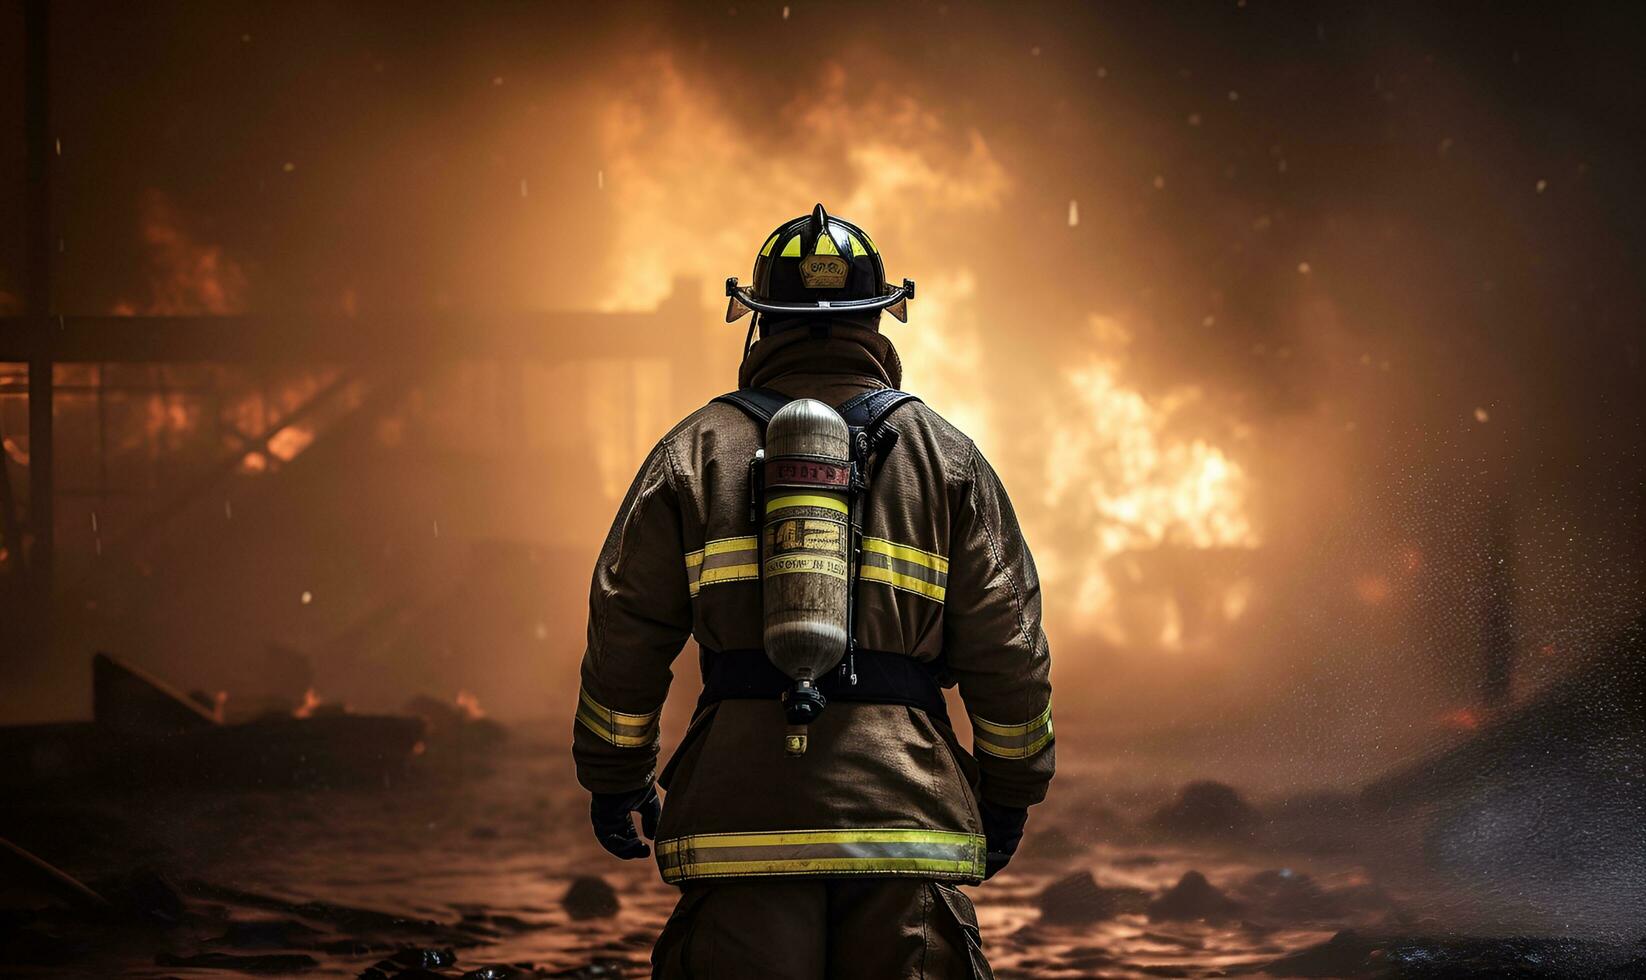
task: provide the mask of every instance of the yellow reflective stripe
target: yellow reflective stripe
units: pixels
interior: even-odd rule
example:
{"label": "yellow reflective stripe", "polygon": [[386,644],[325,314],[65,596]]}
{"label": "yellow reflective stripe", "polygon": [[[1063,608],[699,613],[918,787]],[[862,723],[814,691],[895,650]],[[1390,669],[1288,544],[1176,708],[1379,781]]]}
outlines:
{"label": "yellow reflective stripe", "polygon": [[802,506],[829,509],[843,514],[848,512],[845,503],[836,498],[822,495],[797,494],[773,498],[767,502],[765,511],[768,515],[779,509]]}
{"label": "yellow reflective stripe", "polygon": [[1033,720],[1015,725],[1005,725],[989,721],[975,715],[971,716],[974,727],[993,734],[1003,736],[1019,736],[1027,734],[1049,724],[1051,720],[1051,707],[1048,703],[1047,708]]}
{"label": "yellow reflective stripe", "polygon": [[867,246],[870,253],[877,253],[878,250],[871,238],[870,238],[865,231],[862,236],[864,242]]}
{"label": "yellow reflective stripe", "polygon": [[712,556],[729,552],[749,550],[755,550],[758,546],[758,537],[752,536],[747,536],[719,539],[707,543],[702,551],[705,556]]}
{"label": "yellow reflective stripe", "polygon": [[780,846],[798,844],[903,843],[931,843],[950,844],[969,840],[974,836],[965,833],[907,828],[870,828],[872,829],[709,833],[658,842],[659,853],[671,853],[687,846],[739,847],[754,846]]}
{"label": "yellow reflective stripe", "polygon": [[689,878],[822,874],[914,874],[931,875],[950,874],[967,877],[979,876],[975,861],[913,858],[885,858],[869,859],[849,858],[755,860],[716,862],[699,862],[683,864],[664,872],[665,883],[673,883]]}
{"label": "yellow reflective stripe", "polygon": [[840,255],[839,251],[830,234],[826,230],[818,236],[814,252],[815,255]]}
{"label": "yellow reflective stripe", "polygon": [[576,715],[577,721],[603,740],[617,747],[629,748],[650,746],[657,738],[660,709],[647,713],[630,713],[617,711],[600,704],[585,689],[580,687],[579,705]]}
{"label": "yellow reflective stripe", "polygon": [[1032,721],[1014,725],[1004,725],[971,715],[974,732],[974,751],[1004,759],[1023,759],[1035,755],[1055,738],[1050,704],[1047,708]]}
{"label": "yellow reflective stripe", "polygon": [[974,749],[981,753],[1004,759],[1021,759],[1032,757],[1053,740],[1053,733],[1049,727],[1044,734],[1032,742],[1022,746],[1003,746],[994,744],[980,737],[974,737]]}
{"label": "yellow reflective stripe", "polygon": [[781,257],[800,257],[801,253],[801,244],[800,237],[797,235],[788,240],[780,253]]}
{"label": "yellow reflective stripe", "polygon": [[921,565],[942,572],[947,572],[949,568],[949,561],[942,556],[909,546],[895,543],[885,539],[865,537],[862,543],[863,550]]}
{"label": "yellow reflective stripe", "polygon": [[849,247],[854,255],[867,254],[867,250],[863,244],[856,235],[848,231],[847,235]]}
{"label": "yellow reflective stripe", "polygon": [[964,880],[980,879],[984,870],[985,840],[978,834],[898,828],[818,831],[704,834],[659,841],[657,846],[659,866],[666,882],[673,883],[695,878],[742,876],[824,874],[915,874]]}
{"label": "yellow reflective stripe", "polygon": [[754,559],[758,552],[758,538],[753,535],[711,540],[702,548],[684,555],[689,593],[695,598],[702,585],[759,578],[759,571]]}
{"label": "yellow reflective stripe", "polygon": [[752,563],[723,566],[704,571],[697,582],[699,586],[723,582],[759,578],[759,565]]}
{"label": "yellow reflective stripe", "polygon": [[780,232],[774,232],[768,240],[764,244],[759,254],[764,257],[770,257],[773,247],[780,236]]}
{"label": "yellow reflective stripe", "polygon": [[859,568],[860,578],[865,581],[877,582],[890,585],[896,588],[916,593],[939,602],[946,601],[946,588],[890,569],[863,564]]}

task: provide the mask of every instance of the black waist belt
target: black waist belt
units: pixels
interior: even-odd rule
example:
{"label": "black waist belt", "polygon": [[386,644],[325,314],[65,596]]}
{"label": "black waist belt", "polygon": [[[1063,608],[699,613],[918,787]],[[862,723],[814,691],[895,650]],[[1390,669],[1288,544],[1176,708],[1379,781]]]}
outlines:
{"label": "black waist belt", "polygon": [[[932,718],[948,725],[946,702],[931,668],[905,655],[861,649],[854,654],[857,683],[853,686],[848,675],[838,666],[818,680],[816,686],[831,701],[901,704],[923,709]],[[718,701],[742,699],[775,700],[795,682],[773,665],[762,650],[703,651],[700,656],[704,687],[697,706],[697,712]]]}

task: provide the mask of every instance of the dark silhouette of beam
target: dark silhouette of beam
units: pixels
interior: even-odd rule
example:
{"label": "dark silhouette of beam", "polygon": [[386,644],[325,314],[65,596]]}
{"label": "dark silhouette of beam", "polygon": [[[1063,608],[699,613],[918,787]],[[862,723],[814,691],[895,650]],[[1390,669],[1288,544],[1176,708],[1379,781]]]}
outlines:
{"label": "dark silhouette of beam", "polygon": [[50,0],[28,0],[24,10],[25,52],[24,60],[26,168],[26,265],[23,280],[25,321],[22,330],[0,329],[7,337],[19,337],[26,349],[18,352],[28,364],[28,406],[30,471],[28,574],[33,597],[29,648],[41,660],[49,656],[52,639],[52,596],[54,557],[53,361],[50,328],[52,305],[51,138],[49,88]]}
{"label": "dark silhouette of beam", "polygon": [[[580,312],[417,313],[360,315],[126,316],[67,316],[51,322],[48,356],[62,363],[216,362],[315,363],[421,361],[448,362],[465,358],[565,362],[600,358],[699,357],[703,316],[691,291],[682,287],[655,311],[614,313]],[[24,318],[0,318],[0,361],[25,359],[31,346],[14,327]]]}

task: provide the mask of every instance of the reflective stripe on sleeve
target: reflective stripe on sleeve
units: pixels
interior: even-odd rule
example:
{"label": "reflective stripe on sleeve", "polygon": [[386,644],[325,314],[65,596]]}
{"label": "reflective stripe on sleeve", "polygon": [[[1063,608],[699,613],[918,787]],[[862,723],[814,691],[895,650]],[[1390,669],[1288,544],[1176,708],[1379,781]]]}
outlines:
{"label": "reflective stripe on sleeve", "polygon": [[642,714],[618,712],[599,703],[584,689],[580,688],[580,698],[576,718],[579,723],[603,740],[616,747],[629,748],[648,747],[658,739],[660,710]]}
{"label": "reflective stripe on sleeve", "polygon": [[864,581],[877,582],[942,603],[945,599],[949,561],[937,554],[880,538],[864,537],[859,574]]}
{"label": "reflective stripe on sleeve", "polygon": [[758,579],[760,574],[758,562],[758,540],[755,535],[711,540],[701,549],[688,553],[684,557],[690,595],[695,597],[703,585]]}
{"label": "reflective stripe on sleeve", "polygon": [[1004,759],[1023,759],[1033,756],[1053,741],[1054,735],[1050,704],[1047,708],[1032,721],[1014,725],[1003,725],[983,719],[975,715],[970,716],[974,732],[974,751]]}
{"label": "reflective stripe on sleeve", "polygon": [[958,832],[895,828],[706,834],[658,841],[658,860],[664,881],[671,884],[699,878],[789,875],[874,875],[905,874],[944,879],[975,880],[983,875],[985,843],[982,836]]}

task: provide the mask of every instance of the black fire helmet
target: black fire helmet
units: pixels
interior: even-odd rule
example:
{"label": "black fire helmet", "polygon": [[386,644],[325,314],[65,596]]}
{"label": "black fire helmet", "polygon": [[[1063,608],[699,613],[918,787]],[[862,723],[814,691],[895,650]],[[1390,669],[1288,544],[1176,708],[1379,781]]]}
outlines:
{"label": "black fire helmet", "polygon": [[755,260],[752,286],[740,286],[735,276],[727,279],[727,322],[733,322],[754,310],[771,318],[845,316],[886,311],[901,322],[907,322],[907,302],[914,297],[914,281],[905,278],[900,286],[888,286],[881,257],[871,238],[856,224],[828,214],[819,202],[811,213],[785,222],[766,239]]}

